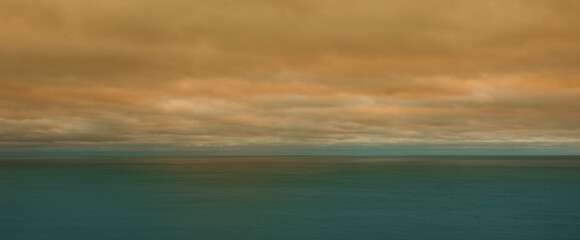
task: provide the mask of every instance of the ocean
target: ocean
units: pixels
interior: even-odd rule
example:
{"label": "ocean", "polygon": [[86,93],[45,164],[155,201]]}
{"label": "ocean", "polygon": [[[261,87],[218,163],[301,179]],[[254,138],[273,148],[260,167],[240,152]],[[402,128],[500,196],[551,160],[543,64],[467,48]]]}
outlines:
{"label": "ocean", "polygon": [[279,156],[229,157],[107,157],[85,158],[0,158],[0,240],[32,240],[53,239],[57,240],[166,239],[274,239],[278,240],[319,239],[511,239],[580,239],[580,157],[576,156]]}

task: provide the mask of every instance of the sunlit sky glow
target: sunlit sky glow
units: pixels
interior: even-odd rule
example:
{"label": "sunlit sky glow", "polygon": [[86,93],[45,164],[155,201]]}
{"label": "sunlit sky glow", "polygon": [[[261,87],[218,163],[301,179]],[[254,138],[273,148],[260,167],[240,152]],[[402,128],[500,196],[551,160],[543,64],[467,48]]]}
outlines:
{"label": "sunlit sky glow", "polygon": [[483,1],[373,0],[346,1],[318,0],[0,0],[0,155],[87,154],[103,153],[194,154],[397,154],[580,154],[580,0],[487,0]]}

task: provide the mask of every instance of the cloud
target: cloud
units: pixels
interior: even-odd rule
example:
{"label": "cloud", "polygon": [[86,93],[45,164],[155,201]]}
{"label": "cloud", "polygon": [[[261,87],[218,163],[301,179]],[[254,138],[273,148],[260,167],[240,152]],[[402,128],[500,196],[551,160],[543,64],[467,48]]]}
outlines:
{"label": "cloud", "polygon": [[93,143],[107,149],[117,145],[133,149],[154,148],[185,151],[193,147],[222,148],[307,145],[311,146],[389,144],[448,144],[498,142],[545,143],[579,142],[580,50],[579,17],[580,3],[572,0],[543,1],[533,0],[471,2],[450,0],[433,2],[424,0],[398,1],[365,0],[361,1],[303,0],[266,1],[260,0],[231,1],[179,0],[158,1],[36,0],[0,0],[0,116],[0,145],[8,149],[15,146],[30,146],[31,151],[50,147],[87,149]]}

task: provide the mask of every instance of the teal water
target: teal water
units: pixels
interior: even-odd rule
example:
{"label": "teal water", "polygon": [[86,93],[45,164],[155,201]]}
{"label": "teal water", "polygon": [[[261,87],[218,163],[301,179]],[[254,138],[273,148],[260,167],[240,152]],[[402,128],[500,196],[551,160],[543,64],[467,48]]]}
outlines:
{"label": "teal water", "polygon": [[472,156],[458,157],[310,157],[165,157],[141,158],[0,159],[0,239],[12,240],[25,239],[84,239],[173,239],[346,239],[580,239],[580,157],[476,157]]}

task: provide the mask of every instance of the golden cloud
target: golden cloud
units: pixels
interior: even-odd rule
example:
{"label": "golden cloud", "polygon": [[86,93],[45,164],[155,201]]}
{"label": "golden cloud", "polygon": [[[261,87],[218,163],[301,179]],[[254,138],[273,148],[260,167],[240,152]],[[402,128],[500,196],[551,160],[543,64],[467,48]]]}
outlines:
{"label": "golden cloud", "polygon": [[489,141],[526,141],[559,142],[580,140],[580,44],[580,14],[580,2],[571,0],[462,1],[298,0],[271,1],[255,0],[233,1],[179,0],[158,1],[36,0],[0,0],[0,145],[7,146],[33,143],[38,146],[100,142],[172,147],[193,145],[214,146],[321,144],[341,143],[360,144],[388,142],[409,143]]}

